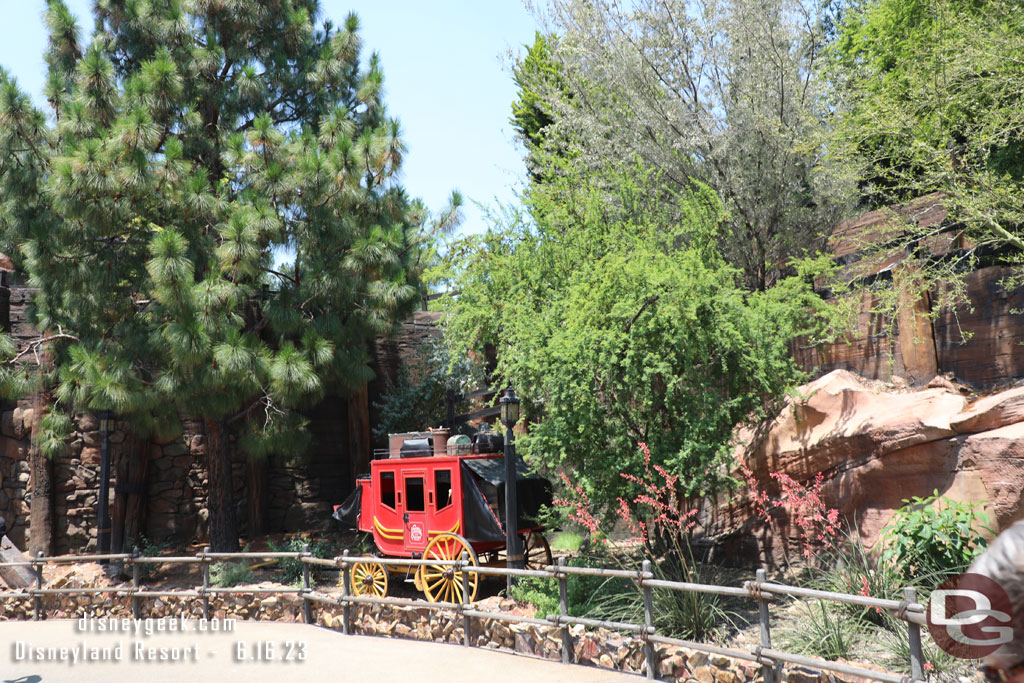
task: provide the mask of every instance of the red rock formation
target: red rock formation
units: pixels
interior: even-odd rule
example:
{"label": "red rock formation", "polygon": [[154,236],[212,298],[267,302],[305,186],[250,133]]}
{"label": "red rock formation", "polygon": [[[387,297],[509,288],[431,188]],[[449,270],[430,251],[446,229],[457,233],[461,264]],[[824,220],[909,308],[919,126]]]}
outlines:
{"label": "red rock formation", "polygon": [[[758,487],[772,495],[779,493],[771,472],[783,472],[801,482],[811,482],[820,471],[825,477],[821,492],[827,506],[835,508],[859,531],[862,541],[869,546],[876,544],[880,532],[905,499],[938,493],[954,500],[984,503],[996,532],[1024,515],[1024,386],[992,395],[970,403],[953,388],[938,386],[917,391],[900,390],[863,379],[845,370],[836,370],[801,388],[776,419],[756,434],[749,432],[740,436],[749,445],[736,451],[752,471]],[[794,546],[794,538],[778,538],[789,534],[787,520],[776,520],[774,529],[767,531],[754,515],[742,491],[728,502],[722,501],[714,528],[724,537],[754,534],[764,554],[777,556]]]}

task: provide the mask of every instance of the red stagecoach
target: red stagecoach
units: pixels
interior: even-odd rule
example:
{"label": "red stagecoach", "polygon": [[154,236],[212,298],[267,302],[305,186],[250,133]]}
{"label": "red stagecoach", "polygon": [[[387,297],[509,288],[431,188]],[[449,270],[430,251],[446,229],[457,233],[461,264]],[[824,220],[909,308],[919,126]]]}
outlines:
{"label": "red stagecoach", "polygon": [[[335,507],[335,518],[371,535],[381,556],[446,560],[459,559],[464,551],[472,564],[503,565],[506,542],[504,527],[505,505],[504,455],[497,451],[501,437],[491,434],[472,447],[446,444],[447,430],[391,436],[390,457],[372,460],[369,475],[358,477],[356,489],[342,505]],[[551,483],[537,474],[530,474],[520,457],[516,463],[517,475],[518,531],[523,542],[525,566],[540,567],[551,563],[550,547],[533,518],[542,505],[551,503]],[[426,565],[412,572],[410,568],[396,566],[390,570],[413,576],[416,585],[430,601],[459,602],[463,600],[462,573],[447,565]],[[352,589],[355,594],[385,595],[388,587],[388,567],[372,560],[355,563],[352,569]],[[476,596],[480,575],[470,572],[467,577],[471,601]]]}

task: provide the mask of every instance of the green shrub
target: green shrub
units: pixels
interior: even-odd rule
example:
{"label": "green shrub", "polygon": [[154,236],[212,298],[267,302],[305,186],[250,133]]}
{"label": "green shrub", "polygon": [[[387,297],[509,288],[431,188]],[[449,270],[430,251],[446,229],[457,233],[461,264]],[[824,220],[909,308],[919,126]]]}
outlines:
{"label": "green shrub", "polygon": [[882,535],[885,545],[885,554],[893,561],[905,580],[931,588],[950,576],[964,572],[974,557],[985,549],[987,542],[978,529],[988,530],[989,518],[980,508],[979,504],[957,502],[946,498],[940,498],[936,489],[929,498],[916,497],[903,501],[904,506],[897,511]]}
{"label": "green shrub", "polygon": [[[585,616],[593,610],[599,594],[607,591],[620,592],[631,589],[636,590],[634,583],[627,579],[610,579],[605,577],[569,575],[566,582],[568,611],[571,616]],[[558,583],[556,579],[550,579],[529,577],[518,581],[510,596],[516,599],[532,603],[542,615],[558,613]],[[583,548],[579,553],[568,561],[568,566],[618,568],[623,566],[623,560],[601,546],[592,545]]]}
{"label": "green shrub", "polygon": [[255,575],[245,561],[232,562],[232,561],[217,562],[212,564],[210,570],[210,575],[211,583],[215,586],[225,588],[247,583],[253,583],[255,579]]}
{"label": "green shrub", "polygon": [[[322,558],[329,558],[334,556],[334,548],[333,544],[325,540],[314,541],[303,535],[291,539],[279,546],[272,541],[268,541],[268,548],[274,552],[302,552],[306,544],[310,545],[309,550],[313,557]],[[294,558],[279,558],[277,562],[280,582],[294,586],[302,582],[304,563]],[[317,582],[321,577],[321,568],[316,566],[310,566],[310,572],[311,582]]]}

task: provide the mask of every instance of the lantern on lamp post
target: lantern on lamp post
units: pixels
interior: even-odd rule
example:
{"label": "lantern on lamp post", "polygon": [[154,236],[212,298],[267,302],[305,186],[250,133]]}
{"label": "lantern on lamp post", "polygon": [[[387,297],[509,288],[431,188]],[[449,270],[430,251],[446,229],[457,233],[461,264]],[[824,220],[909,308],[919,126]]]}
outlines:
{"label": "lantern on lamp post", "polygon": [[[506,429],[504,448],[505,474],[505,523],[507,567],[522,569],[524,564],[523,551],[518,532],[518,515],[516,461],[515,448],[512,428],[518,422],[520,413],[520,401],[510,385],[499,400],[500,412],[500,420]],[[508,576],[507,588],[510,592],[515,583],[514,576]]]}
{"label": "lantern on lamp post", "polygon": [[[97,539],[97,553],[107,555],[110,551],[110,543],[111,523],[109,512],[110,434],[114,429],[114,417],[112,412],[104,409],[99,416],[99,430],[102,434],[99,492],[98,526]],[[108,564],[108,560],[101,560],[100,564]]]}

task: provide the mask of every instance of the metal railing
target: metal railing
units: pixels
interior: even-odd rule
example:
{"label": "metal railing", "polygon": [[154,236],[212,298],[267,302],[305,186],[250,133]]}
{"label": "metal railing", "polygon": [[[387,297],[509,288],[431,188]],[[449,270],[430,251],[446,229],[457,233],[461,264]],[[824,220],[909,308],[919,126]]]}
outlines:
{"label": "metal railing", "polygon": [[[30,561],[0,563],[0,567],[29,566],[37,577],[35,588],[0,591],[0,600],[31,599],[34,604],[34,620],[42,619],[44,595],[107,594],[131,599],[133,617],[140,618],[142,599],[164,597],[203,599],[203,619],[210,619],[210,596],[221,594],[296,594],[302,599],[305,623],[313,623],[312,604],[324,604],[342,607],[342,634],[352,634],[352,606],[357,605],[378,605],[451,611],[462,617],[464,645],[471,648],[474,619],[555,627],[561,630],[561,662],[574,663],[574,649],[569,626],[599,627],[636,634],[642,641],[647,679],[656,678],[658,664],[654,644],[664,644],[761,664],[764,682],[777,683],[783,664],[788,663],[890,683],[916,683],[925,681],[921,635],[921,625],[926,625],[925,607],[917,601],[916,588],[905,588],[904,600],[898,601],[791,586],[768,581],[763,568],[756,571],[756,578],[739,587],[660,580],[653,577],[650,560],[644,560],[639,571],[566,566],[564,557],[543,569],[515,569],[472,565],[465,552],[460,560],[435,560],[350,556],[347,551],[333,559],[313,558],[306,545],[302,552],[255,552],[215,553],[207,548],[193,556],[146,556],[122,554],[45,557],[41,553]],[[848,664],[784,652],[772,646],[769,604],[775,595],[822,600],[884,610],[906,624],[909,647],[909,675],[870,670]],[[401,567],[450,566],[461,575],[463,600],[470,595],[469,575],[551,578],[558,582],[559,612],[542,618],[476,610],[471,603],[435,602],[419,599],[354,595],[351,569],[361,561]],[[758,603],[760,644],[750,651],[659,635],[654,624],[653,593],[655,589],[703,593],[752,599]],[[568,614],[567,580],[572,575],[620,578],[634,581],[643,596],[644,624],[616,622],[572,616]],[[216,588],[210,586],[210,565],[221,560],[295,558],[303,564],[303,587],[270,587]],[[122,563],[133,571],[131,586],[43,588],[43,565],[101,561]],[[203,584],[193,589],[151,590],[141,585],[140,566],[147,564],[179,564],[200,562],[203,566]],[[311,566],[338,568],[342,576],[340,596],[332,596],[316,591],[311,584],[310,571]]]}

